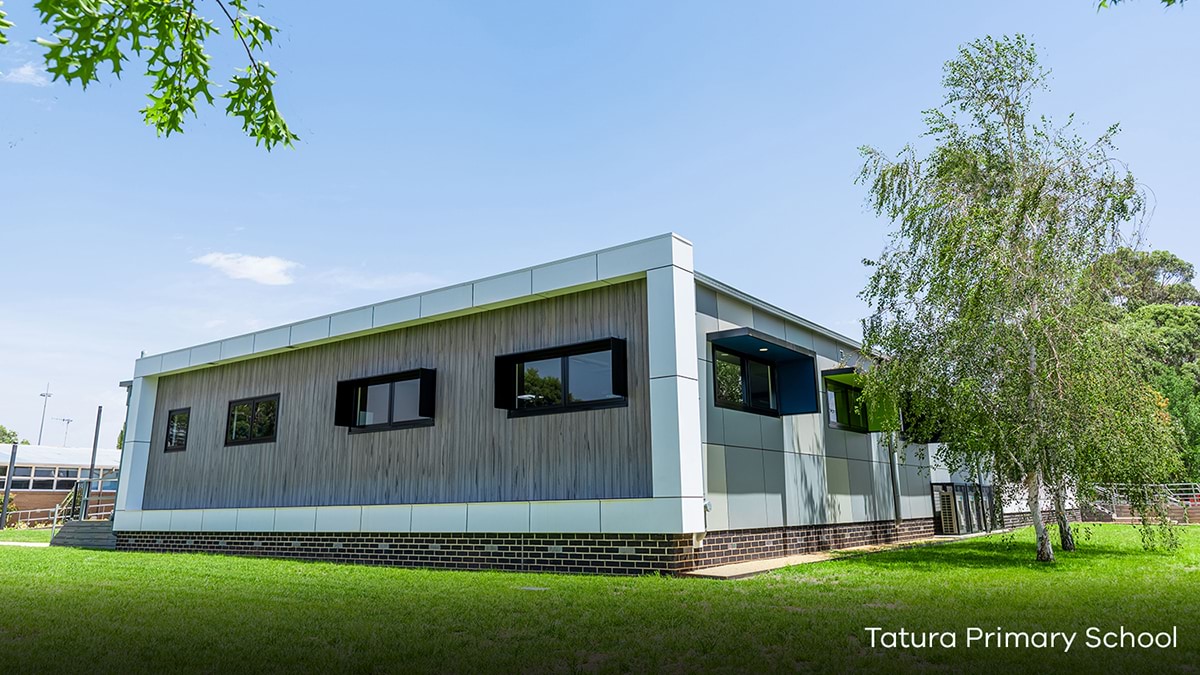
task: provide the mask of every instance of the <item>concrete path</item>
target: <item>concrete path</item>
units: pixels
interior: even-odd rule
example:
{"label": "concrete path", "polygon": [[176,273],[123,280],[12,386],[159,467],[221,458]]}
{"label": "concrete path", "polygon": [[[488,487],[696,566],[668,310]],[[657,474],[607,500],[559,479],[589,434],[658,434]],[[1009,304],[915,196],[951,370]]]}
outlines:
{"label": "concrete path", "polygon": [[49,542],[28,542],[6,541],[0,541],[0,546],[32,547],[49,547]]}
{"label": "concrete path", "polygon": [[[718,579],[738,579],[752,576],[790,566],[823,562],[838,558],[886,551],[947,543],[989,534],[981,532],[968,535],[954,536],[939,536],[893,544],[870,545],[758,560],[701,568],[684,573],[684,576]],[[994,530],[990,534],[1006,531],[1007,530]]]}

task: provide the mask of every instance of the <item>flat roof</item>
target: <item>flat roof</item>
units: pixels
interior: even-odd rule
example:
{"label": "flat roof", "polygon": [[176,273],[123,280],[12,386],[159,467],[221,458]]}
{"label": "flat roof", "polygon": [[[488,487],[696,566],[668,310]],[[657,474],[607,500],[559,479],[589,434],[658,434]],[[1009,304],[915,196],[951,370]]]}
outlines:
{"label": "flat roof", "polygon": [[[39,445],[17,445],[16,465],[84,467],[90,467],[92,448],[76,448]],[[98,448],[96,458],[96,466],[103,468],[115,468],[119,466],[121,450],[108,448]],[[12,446],[0,446],[0,463],[7,467]]]}

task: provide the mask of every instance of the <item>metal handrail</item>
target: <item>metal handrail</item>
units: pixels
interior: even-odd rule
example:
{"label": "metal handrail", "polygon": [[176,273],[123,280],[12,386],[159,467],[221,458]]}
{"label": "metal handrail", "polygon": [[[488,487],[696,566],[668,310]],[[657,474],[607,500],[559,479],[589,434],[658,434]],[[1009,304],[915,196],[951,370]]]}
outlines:
{"label": "metal handrail", "polygon": [[[62,501],[61,506],[66,510],[66,519],[70,520],[77,519],[85,519],[90,516],[92,504],[88,504],[87,513],[80,517],[80,512],[85,502],[93,498],[102,499],[102,497],[93,497],[93,494],[101,493],[101,487],[104,482],[110,482],[119,479],[119,470],[113,469],[108,471],[100,469],[95,477],[79,479],[69,495]],[[108,518],[112,515],[110,511]]]}
{"label": "metal handrail", "polygon": [[1184,508],[1195,506],[1200,506],[1200,484],[1190,483],[1178,483],[1156,484],[1142,486],[1124,483],[1098,485],[1094,487],[1096,497],[1093,501],[1093,505],[1108,513],[1107,505],[1111,505],[1114,513],[1117,505],[1127,505],[1131,503],[1128,497],[1129,492],[1133,490],[1149,490],[1151,495],[1159,498],[1168,504]]}
{"label": "metal handrail", "polygon": [[[41,523],[43,527],[57,527],[67,520],[71,519],[68,512],[59,505],[41,509],[30,509],[8,511],[9,527],[23,523],[28,524]],[[89,505],[88,512],[85,519],[105,519],[111,517],[115,504],[109,501]]]}

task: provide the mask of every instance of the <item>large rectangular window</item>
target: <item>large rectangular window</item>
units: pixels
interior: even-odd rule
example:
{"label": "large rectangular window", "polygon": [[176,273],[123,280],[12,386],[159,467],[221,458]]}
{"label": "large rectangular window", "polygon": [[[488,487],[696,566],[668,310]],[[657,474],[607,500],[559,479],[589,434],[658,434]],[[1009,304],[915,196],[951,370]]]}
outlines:
{"label": "large rectangular window", "polygon": [[335,425],[348,427],[351,433],[428,426],[434,423],[436,372],[431,369],[418,369],[393,374],[340,382],[338,384],[335,414]]}
{"label": "large rectangular window", "polygon": [[775,367],[771,364],[714,347],[713,379],[715,404],[722,407],[769,415],[778,415]]}
{"label": "large rectangular window", "polygon": [[625,340],[611,338],[601,340],[497,357],[495,407],[508,410],[510,417],[622,406],[627,405],[627,386]]}
{"label": "large rectangular window", "polygon": [[280,394],[231,401],[229,409],[226,438],[226,445],[235,445],[274,442],[276,439]]}
{"label": "large rectangular window", "polygon": [[190,408],[169,411],[168,416],[165,451],[169,452],[182,451],[186,449],[186,445],[190,415]]}
{"label": "large rectangular window", "polygon": [[861,402],[862,390],[849,384],[825,377],[826,396],[828,421],[831,426],[857,432],[868,433],[868,426],[867,412],[865,403]]}

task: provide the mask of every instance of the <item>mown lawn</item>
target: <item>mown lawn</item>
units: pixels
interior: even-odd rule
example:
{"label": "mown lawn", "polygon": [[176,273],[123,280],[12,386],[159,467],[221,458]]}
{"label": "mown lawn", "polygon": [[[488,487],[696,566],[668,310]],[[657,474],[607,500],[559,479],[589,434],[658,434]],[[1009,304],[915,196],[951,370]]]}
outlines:
{"label": "mown lawn", "polygon": [[51,532],[49,528],[44,529],[10,529],[0,530],[0,541],[49,543],[51,536]]}
{"label": "mown lawn", "polygon": [[[88,671],[215,672],[255,670],[344,672],[619,671],[906,670],[1072,671],[1193,672],[1200,664],[1200,527],[1184,528],[1184,549],[1175,553],[1145,552],[1133,527],[1099,526],[1077,554],[1062,555],[1053,567],[1034,564],[1030,532],[1018,532],[1014,541],[998,536],[806,565],[740,581],[658,577],[624,578],[406,570],[196,555],[110,553],[0,546],[0,670],[6,672],[62,671],[86,662]],[[1178,625],[1178,649],[1089,650],[1080,636],[1071,652],[966,648],[950,650],[871,650],[864,626],[963,631],[969,626],[1023,630],[1082,630],[1090,626],[1159,631]]]}

